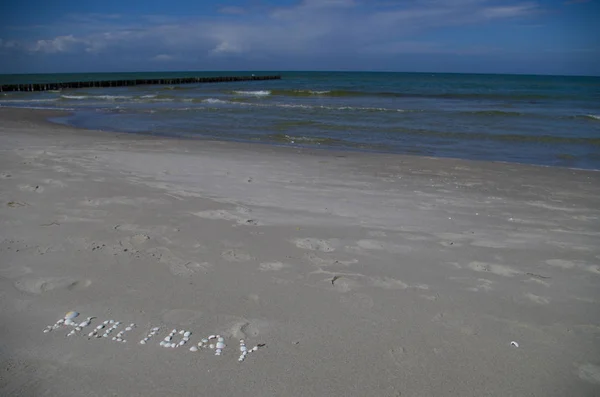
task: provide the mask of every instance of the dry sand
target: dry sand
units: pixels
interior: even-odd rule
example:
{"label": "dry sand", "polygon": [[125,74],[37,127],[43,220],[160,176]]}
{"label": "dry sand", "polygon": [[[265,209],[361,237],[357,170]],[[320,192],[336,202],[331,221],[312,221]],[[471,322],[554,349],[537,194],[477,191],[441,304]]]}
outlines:
{"label": "dry sand", "polygon": [[[0,396],[600,396],[600,172],[382,154],[348,153],[217,142],[191,141],[83,130],[46,123],[47,111],[0,109],[0,364]],[[107,319],[138,324],[123,343],[85,337],[94,326]],[[69,329],[41,332],[71,309],[97,318],[77,336],[65,337]],[[224,335],[228,346],[220,358],[208,351],[190,352],[187,348],[212,332]],[[171,327],[193,331],[190,343],[176,350],[157,346]],[[249,346],[262,342],[267,345],[239,364],[238,339],[244,337]],[[144,346],[138,341],[155,325],[163,326],[161,333]]]}

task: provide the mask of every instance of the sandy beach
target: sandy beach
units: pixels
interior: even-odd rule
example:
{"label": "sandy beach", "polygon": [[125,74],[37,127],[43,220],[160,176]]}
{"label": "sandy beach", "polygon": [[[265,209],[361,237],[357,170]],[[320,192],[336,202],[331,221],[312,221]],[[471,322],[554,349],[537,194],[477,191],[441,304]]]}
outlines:
{"label": "sandy beach", "polygon": [[[299,149],[256,144],[175,139],[73,128],[45,121],[58,112],[0,108],[0,364],[0,396],[405,396],[600,396],[600,172],[536,166],[384,154]],[[44,334],[43,330],[72,310],[80,312],[77,322],[93,317],[91,324],[67,338],[73,327],[63,326]],[[189,349],[210,334],[223,336],[226,346],[219,357],[208,347],[192,353]],[[172,329],[191,331],[190,342],[174,349],[158,346]],[[124,323],[108,338],[87,337],[94,328],[110,319]],[[265,344],[240,362],[240,338],[250,347]],[[133,322],[125,342],[112,341],[112,336]],[[155,325],[162,329],[144,345],[139,343]]]}

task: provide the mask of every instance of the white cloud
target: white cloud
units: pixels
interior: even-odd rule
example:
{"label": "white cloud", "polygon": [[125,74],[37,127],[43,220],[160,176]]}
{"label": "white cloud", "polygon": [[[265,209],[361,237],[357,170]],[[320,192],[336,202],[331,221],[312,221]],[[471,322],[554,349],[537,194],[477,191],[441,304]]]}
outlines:
{"label": "white cloud", "polygon": [[[139,54],[147,59],[170,53],[189,53],[197,57],[239,54],[249,54],[266,57],[374,53],[384,54],[410,52],[446,52],[452,49],[419,39],[421,34],[437,28],[486,23],[490,21],[530,15],[538,11],[538,6],[532,2],[489,0],[412,0],[404,2],[380,2],[376,3],[356,0],[303,0],[294,5],[274,8],[269,12],[252,13],[238,7],[223,7],[220,12],[229,14],[232,18],[182,17],[147,15],[129,20],[119,15],[70,15],[70,19],[89,20],[85,27],[77,30],[81,34],[69,33],[35,41],[25,46],[32,52],[55,54],[79,50],[92,54],[100,54],[107,51]],[[64,27],[59,20],[55,26]]]}
{"label": "white cloud", "polygon": [[534,4],[528,3],[530,4],[525,4],[510,6],[489,7],[484,9],[481,14],[486,17],[491,19],[494,18],[509,18],[527,15],[537,10],[537,6]]}
{"label": "white cloud", "polygon": [[49,40],[40,40],[36,41],[33,45],[29,47],[29,51],[34,52],[54,53],[67,52],[71,50],[78,44],[85,43],[85,40],[77,38],[72,35],[66,36],[59,36]]}

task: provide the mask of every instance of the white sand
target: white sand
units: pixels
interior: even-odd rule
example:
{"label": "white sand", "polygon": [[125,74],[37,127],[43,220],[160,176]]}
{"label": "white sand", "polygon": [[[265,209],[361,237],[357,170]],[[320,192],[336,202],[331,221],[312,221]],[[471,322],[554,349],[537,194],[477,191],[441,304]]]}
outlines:
{"label": "white sand", "polygon": [[[228,143],[159,139],[133,135],[79,130],[43,122],[48,112],[0,109],[0,350],[0,396],[600,396],[600,176],[598,172],[393,155],[344,153]],[[110,319],[138,324],[123,343],[85,337],[101,321]],[[69,329],[41,332],[71,309],[97,318],[77,336],[65,337]],[[212,332],[224,335],[228,346],[220,358],[208,351],[188,352],[188,348]],[[192,330],[191,343],[176,349],[160,348],[157,343],[173,328]],[[250,347],[262,342],[267,345],[239,364],[237,346],[242,336]],[[144,346],[138,341],[156,324],[164,328]]]}

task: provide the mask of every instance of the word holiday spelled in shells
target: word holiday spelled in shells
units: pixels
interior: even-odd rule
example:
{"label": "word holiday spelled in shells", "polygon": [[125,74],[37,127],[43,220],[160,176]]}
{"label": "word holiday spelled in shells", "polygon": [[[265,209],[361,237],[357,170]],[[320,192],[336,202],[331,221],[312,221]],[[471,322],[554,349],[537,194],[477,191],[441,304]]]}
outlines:
{"label": "word holiday spelled in shells", "polygon": [[[136,328],[136,324],[132,323],[126,326],[115,335],[111,336],[114,331],[123,324],[119,321],[111,320],[105,320],[97,325],[92,331],[87,334],[88,338],[106,338],[119,343],[126,343],[127,341],[125,334]],[[79,312],[71,311],[67,313],[54,324],[46,327],[42,332],[46,333],[66,327],[72,327],[71,331],[65,336],[69,337],[78,334],[85,328],[91,325],[92,321],[95,317],[87,317],[86,320],[79,322],[74,320],[79,316]],[[204,349],[214,350],[214,356],[222,356],[226,347],[225,340],[223,336],[214,334],[202,339],[197,344],[190,347],[188,351],[195,352]],[[192,332],[188,330],[180,329],[182,330],[172,329],[167,336],[162,339],[158,344],[161,347],[174,349],[182,347],[189,342]],[[243,362],[249,354],[256,352],[266,344],[259,344],[251,348],[247,347],[245,341],[241,338],[239,346],[240,355],[238,361]],[[139,343],[143,345],[147,344],[152,338],[160,332],[160,327],[153,327]]]}

